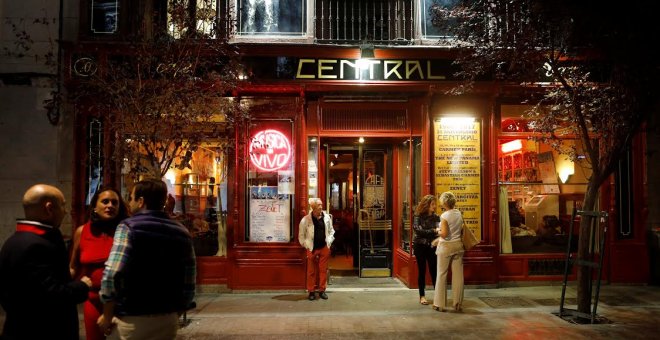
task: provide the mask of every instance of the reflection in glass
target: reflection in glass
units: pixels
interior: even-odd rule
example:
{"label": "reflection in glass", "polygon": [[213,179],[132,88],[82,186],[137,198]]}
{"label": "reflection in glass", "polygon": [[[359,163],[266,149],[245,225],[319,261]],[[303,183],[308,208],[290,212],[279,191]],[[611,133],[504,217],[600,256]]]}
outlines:
{"label": "reflection in glass", "polygon": [[305,0],[240,0],[238,8],[240,9],[238,35],[265,35],[269,34],[292,35],[300,35],[305,33]]}
{"label": "reflection in glass", "polygon": [[91,29],[93,33],[102,33],[109,34],[117,32],[117,24],[119,5],[117,0],[92,0]]}
{"label": "reflection in glass", "polygon": [[[500,229],[501,253],[557,253],[566,251],[571,215],[574,209],[580,209],[586,189],[588,178],[592,175],[589,167],[579,161],[575,163],[569,160],[567,156],[558,152],[551,145],[522,138],[500,140],[498,151],[498,166]],[[576,140],[565,139],[558,142],[563,148],[574,150],[578,155],[583,152]]]}
{"label": "reflection in glass", "polygon": [[[423,7],[421,11],[422,19],[422,34],[424,39],[434,39],[447,38],[450,33],[448,29],[439,27],[433,25],[433,14],[430,10],[432,5],[437,5],[444,8],[451,9],[457,6],[459,1],[457,0],[423,0]],[[455,24],[455,20],[449,19],[449,21],[442,24],[446,26]]]}

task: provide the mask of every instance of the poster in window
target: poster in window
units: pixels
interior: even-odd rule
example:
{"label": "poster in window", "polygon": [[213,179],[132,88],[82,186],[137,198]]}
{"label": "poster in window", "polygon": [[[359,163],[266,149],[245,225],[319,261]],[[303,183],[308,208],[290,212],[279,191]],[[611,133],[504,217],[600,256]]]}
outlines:
{"label": "poster in window", "polygon": [[555,166],[553,155],[554,154],[550,151],[546,152],[538,153],[538,162],[539,170],[542,182],[547,184],[543,185],[542,192],[544,194],[559,194],[560,192],[558,181],[558,177]]}
{"label": "poster in window", "polygon": [[282,171],[278,171],[278,194],[285,194],[290,195],[294,194],[294,172],[290,170],[284,170]]}
{"label": "poster in window", "polygon": [[291,202],[291,195],[278,193],[278,186],[253,186],[249,188],[250,196],[250,220],[249,239],[253,242],[290,242],[290,237],[289,228],[290,224]]}

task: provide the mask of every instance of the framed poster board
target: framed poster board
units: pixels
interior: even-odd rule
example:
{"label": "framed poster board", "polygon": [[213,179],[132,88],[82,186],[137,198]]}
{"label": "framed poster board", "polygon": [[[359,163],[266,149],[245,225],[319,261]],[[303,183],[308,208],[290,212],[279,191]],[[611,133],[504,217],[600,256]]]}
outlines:
{"label": "framed poster board", "polygon": [[558,177],[555,165],[552,151],[546,151],[538,154],[538,163],[540,175],[541,179],[544,184],[542,187],[542,194],[560,194],[560,189],[558,183]]}
{"label": "framed poster board", "polygon": [[249,188],[250,196],[250,236],[250,241],[255,242],[290,242],[290,237],[291,195],[287,194],[278,194],[278,186],[253,186]]}
{"label": "framed poster board", "polygon": [[[481,181],[481,139],[480,122],[472,118],[460,118],[448,117],[434,121],[434,151],[435,195],[439,198],[443,191],[451,191],[457,198],[456,208],[462,212],[465,224],[474,234],[477,238],[481,239],[482,214],[481,209],[482,204]],[[438,202],[438,214],[442,212]]]}

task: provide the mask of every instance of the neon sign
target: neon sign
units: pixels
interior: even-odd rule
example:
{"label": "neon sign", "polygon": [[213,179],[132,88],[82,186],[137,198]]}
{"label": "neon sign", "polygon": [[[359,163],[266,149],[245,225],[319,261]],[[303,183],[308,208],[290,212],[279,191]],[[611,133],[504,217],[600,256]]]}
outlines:
{"label": "neon sign", "polygon": [[291,157],[291,146],[287,137],[279,131],[270,129],[258,132],[253,136],[249,145],[249,150],[250,160],[253,165],[260,170],[267,172],[279,170],[288,165]]}

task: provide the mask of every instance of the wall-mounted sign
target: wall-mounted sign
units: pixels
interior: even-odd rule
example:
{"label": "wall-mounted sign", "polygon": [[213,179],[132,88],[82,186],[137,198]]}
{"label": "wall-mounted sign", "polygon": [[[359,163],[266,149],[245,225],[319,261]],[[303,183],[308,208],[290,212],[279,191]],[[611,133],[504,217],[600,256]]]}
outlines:
{"label": "wall-mounted sign", "polygon": [[258,132],[251,138],[249,146],[249,154],[251,163],[257,168],[262,171],[269,172],[278,170],[288,166],[292,151],[291,145],[288,138],[284,134],[279,131],[271,129],[267,129]]}
{"label": "wall-mounted sign", "polygon": [[455,194],[457,201],[456,206],[463,214],[463,218],[466,226],[471,229],[477,238],[481,240],[481,150],[480,123],[471,118],[444,118],[434,122],[435,134],[434,153],[435,163],[435,193],[438,199],[442,192],[449,191]]}
{"label": "wall-mounted sign", "polygon": [[387,81],[433,81],[446,80],[452,72],[450,62],[442,60],[416,60],[390,59],[386,60],[372,59],[363,60],[345,59],[299,59],[295,79],[336,80]]}

